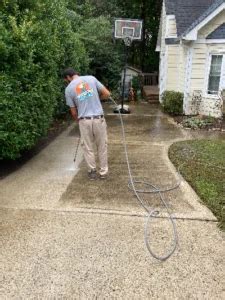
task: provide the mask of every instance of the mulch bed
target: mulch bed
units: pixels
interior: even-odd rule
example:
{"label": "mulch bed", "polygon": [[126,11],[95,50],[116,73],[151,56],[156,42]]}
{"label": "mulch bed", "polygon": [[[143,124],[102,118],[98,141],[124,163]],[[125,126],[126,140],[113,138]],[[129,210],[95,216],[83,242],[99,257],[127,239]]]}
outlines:
{"label": "mulch bed", "polygon": [[[207,123],[208,117],[200,116],[188,116],[190,117],[184,116],[174,116],[174,119],[176,123],[183,127],[187,129],[192,129],[197,130],[195,129],[201,130],[216,131],[220,131],[225,132],[225,116],[221,119],[217,119],[211,118],[209,123],[208,121]],[[185,126],[184,122],[188,120],[189,119],[195,119],[203,121],[201,122],[203,123],[198,126],[196,124],[196,127],[194,128],[190,126]],[[205,125],[204,123],[205,121]]]}
{"label": "mulch bed", "polygon": [[47,135],[39,140],[37,144],[31,149],[22,153],[21,157],[14,161],[12,160],[0,160],[0,179],[2,179],[17,170],[21,167],[33,157],[36,155],[43,149],[47,146],[60,134],[70,125],[72,121],[69,115],[65,115],[64,117],[59,119],[55,120],[49,129]]}

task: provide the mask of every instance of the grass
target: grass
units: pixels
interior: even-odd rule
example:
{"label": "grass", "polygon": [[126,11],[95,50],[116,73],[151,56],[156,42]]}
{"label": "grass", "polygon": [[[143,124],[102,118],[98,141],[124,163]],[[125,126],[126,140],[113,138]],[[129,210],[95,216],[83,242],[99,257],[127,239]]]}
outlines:
{"label": "grass", "polygon": [[225,140],[195,140],[193,141],[177,142],[170,147],[169,156],[171,160],[177,168],[183,164],[181,168],[181,173],[183,176],[195,190],[201,199],[215,215],[218,218],[221,229],[225,230]]}

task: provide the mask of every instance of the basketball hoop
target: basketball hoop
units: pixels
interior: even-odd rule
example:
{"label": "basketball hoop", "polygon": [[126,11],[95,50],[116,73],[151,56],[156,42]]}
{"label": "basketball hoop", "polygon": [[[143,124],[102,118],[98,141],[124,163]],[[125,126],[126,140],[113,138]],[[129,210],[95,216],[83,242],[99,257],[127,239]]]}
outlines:
{"label": "basketball hoop", "polygon": [[142,20],[134,19],[126,19],[122,18],[120,19],[116,19],[115,21],[114,34],[114,38],[117,39],[122,39],[125,41],[123,42],[128,42],[128,43],[130,47],[130,40],[129,42],[127,41],[128,39],[126,38],[130,38],[132,44],[132,41],[138,41],[142,40],[143,22]]}
{"label": "basketball hoop", "polygon": [[122,18],[120,19],[116,19],[115,21],[114,34],[114,38],[117,39],[122,39],[124,42],[125,47],[124,48],[125,56],[124,73],[123,80],[122,97],[122,101],[121,105],[116,112],[119,111],[123,114],[126,113],[130,113],[129,107],[128,110],[124,108],[125,91],[125,87],[126,71],[127,65],[128,51],[129,47],[131,47],[133,41],[142,41],[143,22],[142,20],[134,19],[126,19]]}

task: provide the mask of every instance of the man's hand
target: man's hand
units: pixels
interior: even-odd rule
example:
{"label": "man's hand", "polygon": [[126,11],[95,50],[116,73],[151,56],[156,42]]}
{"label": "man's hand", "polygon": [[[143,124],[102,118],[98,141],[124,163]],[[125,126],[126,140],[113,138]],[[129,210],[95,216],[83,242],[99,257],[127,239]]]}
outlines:
{"label": "man's hand", "polygon": [[75,121],[78,122],[79,121],[78,117],[77,110],[75,107],[71,107],[70,110],[72,116]]}
{"label": "man's hand", "polygon": [[108,89],[104,87],[104,89],[103,87],[100,91],[100,95],[99,95],[101,100],[107,100],[110,96],[111,94]]}

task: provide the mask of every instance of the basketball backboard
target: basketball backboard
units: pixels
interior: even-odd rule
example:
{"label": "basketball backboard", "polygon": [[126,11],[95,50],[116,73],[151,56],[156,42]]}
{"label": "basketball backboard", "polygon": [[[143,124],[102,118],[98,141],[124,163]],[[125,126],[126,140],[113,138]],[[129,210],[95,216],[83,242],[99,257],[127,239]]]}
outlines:
{"label": "basketball backboard", "polygon": [[132,40],[141,40],[142,38],[142,34],[143,22],[142,20],[134,19],[127,19],[122,18],[118,19],[115,19],[114,37],[117,39],[122,39],[129,38]]}

